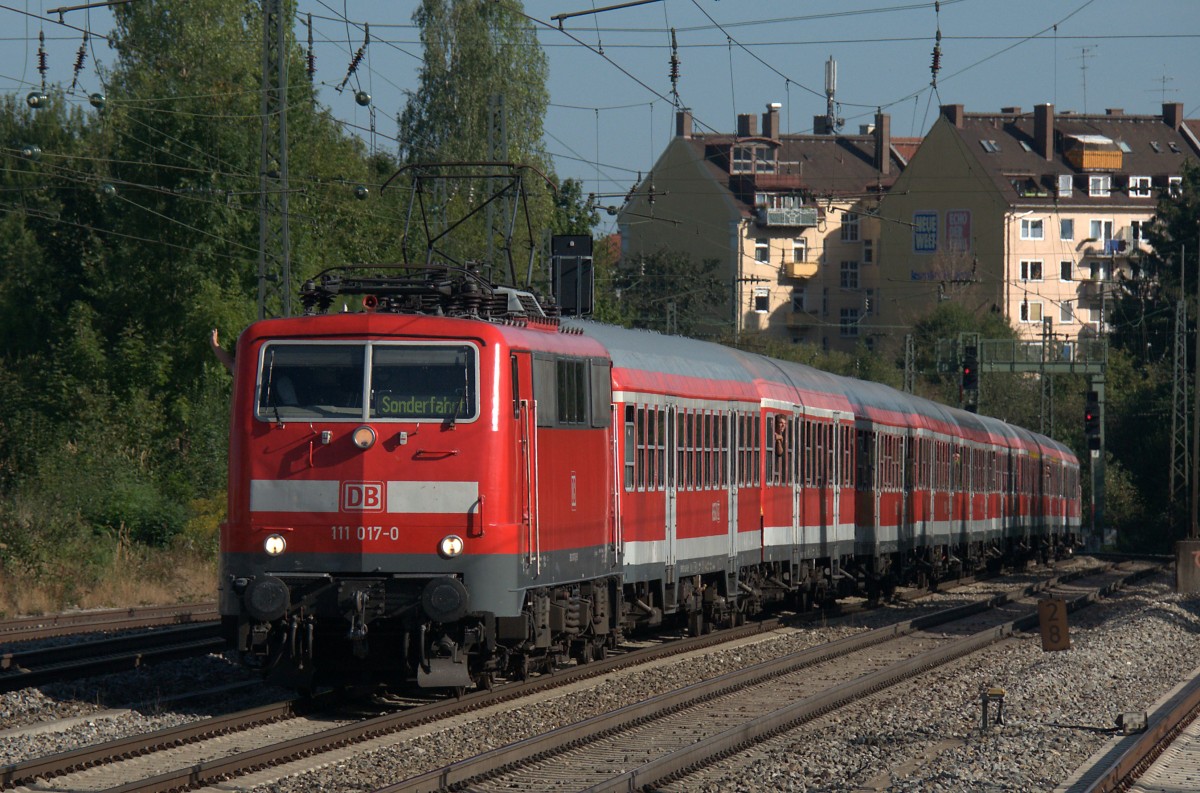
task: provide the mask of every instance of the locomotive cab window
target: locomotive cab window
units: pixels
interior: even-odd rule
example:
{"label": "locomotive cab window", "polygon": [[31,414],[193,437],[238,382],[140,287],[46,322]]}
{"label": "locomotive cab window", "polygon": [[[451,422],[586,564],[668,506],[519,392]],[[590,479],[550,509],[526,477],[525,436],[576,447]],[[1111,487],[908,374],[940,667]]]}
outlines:
{"label": "locomotive cab window", "polygon": [[477,417],[476,378],[476,358],[474,348],[468,345],[390,345],[372,346],[371,393],[370,418],[381,419],[467,421]]}
{"label": "locomotive cab window", "polygon": [[312,419],[360,421],[368,418],[378,420],[432,420],[471,421],[478,416],[477,380],[479,372],[475,347],[462,344],[377,344],[367,343],[297,344],[282,342],[265,346],[261,357],[256,416],[265,421]]}
{"label": "locomotive cab window", "polygon": [[264,349],[260,366],[257,408],[257,417],[267,420],[330,418],[359,419],[362,414],[362,397],[364,385],[364,346],[360,344],[273,344]]}

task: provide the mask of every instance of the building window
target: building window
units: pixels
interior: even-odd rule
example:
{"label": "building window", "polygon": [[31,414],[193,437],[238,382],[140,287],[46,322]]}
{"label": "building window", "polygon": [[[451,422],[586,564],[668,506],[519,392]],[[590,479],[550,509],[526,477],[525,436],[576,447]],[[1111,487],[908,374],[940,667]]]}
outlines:
{"label": "building window", "polygon": [[1067,282],[1074,280],[1073,269],[1073,261],[1060,261],[1060,280]]}
{"label": "building window", "polygon": [[859,218],[856,213],[846,212],[842,216],[841,233],[841,240],[844,242],[855,242],[859,240]]}
{"label": "building window", "polygon": [[1130,197],[1140,197],[1147,198],[1152,196],[1151,183],[1151,177],[1147,176],[1131,176],[1129,180],[1129,193]]}
{"label": "building window", "polygon": [[863,316],[866,317],[872,316],[874,312],[875,290],[873,289],[866,290],[863,305]]}
{"label": "building window", "polygon": [[792,262],[807,262],[807,242],[805,238],[795,238],[792,242]]}
{"label": "building window", "polygon": [[769,288],[760,287],[755,288],[753,297],[754,303],[754,313],[764,314],[769,312]]}
{"label": "building window", "polygon": [[863,263],[868,264],[873,263],[873,240],[863,240],[863,254],[862,259]]}
{"label": "building window", "polygon": [[1020,307],[1020,321],[1025,322],[1042,322],[1042,310],[1043,306],[1041,302],[1037,302],[1023,301]]}
{"label": "building window", "polygon": [[1022,240],[1040,240],[1044,239],[1044,221],[1039,218],[1025,218],[1021,220],[1021,231],[1020,235]]}
{"label": "building window", "polygon": [[1088,263],[1090,280],[1094,281],[1103,280],[1107,281],[1111,279],[1111,263],[1107,262],[1093,261]]}
{"label": "building window", "polygon": [[1060,219],[1060,239],[1064,241],[1074,241],[1074,219]]}
{"label": "building window", "polygon": [[859,310],[855,308],[841,308],[840,313],[839,335],[843,337],[857,337],[859,330],[858,324],[859,318]]}
{"label": "building window", "polygon": [[1110,220],[1091,220],[1089,237],[1098,242],[1106,242],[1112,239],[1113,235],[1113,222]]}
{"label": "building window", "polygon": [[733,146],[731,173],[737,174],[742,173],[752,173],[754,165],[753,158],[753,147],[747,146]]}
{"label": "building window", "polygon": [[1168,191],[1171,196],[1178,197],[1182,191],[1182,176],[1170,176],[1168,179]]}
{"label": "building window", "polygon": [[1060,323],[1070,324],[1074,322],[1073,303],[1071,300],[1064,300],[1060,305]]}
{"label": "building window", "polygon": [[765,264],[769,262],[769,252],[770,248],[768,239],[764,238],[759,238],[755,240],[755,248],[754,257],[756,262]]}
{"label": "building window", "polygon": [[1089,195],[1093,197],[1106,197],[1110,195],[1111,183],[1111,175],[1094,175],[1089,177]]}
{"label": "building window", "polygon": [[1137,242],[1145,241],[1148,239],[1147,232],[1151,221],[1131,221],[1130,231],[1132,241]]}
{"label": "building window", "polygon": [[806,290],[802,287],[794,288],[791,294],[791,307],[793,312],[807,312],[806,294]]}
{"label": "building window", "polygon": [[1023,281],[1043,281],[1042,268],[1042,262],[1039,260],[1028,260],[1020,262],[1020,279]]}
{"label": "building window", "polygon": [[1060,174],[1057,178],[1057,192],[1059,197],[1071,197],[1073,192],[1073,174]]}
{"label": "building window", "polygon": [[773,147],[761,145],[737,145],[732,148],[730,171],[734,174],[753,173],[775,173],[775,152]]}
{"label": "building window", "polygon": [[842,261],[840,273],[840,286],[844,289],[857,289],[859,284],[858,271],[859,263],[856,261]]}

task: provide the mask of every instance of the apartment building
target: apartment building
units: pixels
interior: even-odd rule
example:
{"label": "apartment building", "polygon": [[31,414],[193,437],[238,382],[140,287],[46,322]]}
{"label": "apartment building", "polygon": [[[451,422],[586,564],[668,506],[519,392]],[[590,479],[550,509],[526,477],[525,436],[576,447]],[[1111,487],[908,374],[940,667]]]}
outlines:
{"label": "apartment building", "polygon": [[1115,108],[1094,116],[1055,111],[1052,105],[1037,105],[1030,114],[1012,106],[995,113],[966,113],[961,105],[946,105],[917,152],[880,203],[879,288],[875,301],[879,309],[862,330],[883,338],[895,338],[941,301],[956,300],[971,310],[999,312],[1011,321],[1023,338],[1036,339],[1048,332],[1065,339],[1105,333],[1114,280],[1129,273],[1135,258],[1149,248],[1143,231],[1153,218],[1160,193],[1179,183],[1184,162],[1200,155],[1200,138],[1183,118],[1183,104],[1166,103],[1160,115],[1128,115]]}
{"label": "apartment building", "polygon": [[634,190],[618,216],[623,259],[664,250],[689,256],[695,262],[717,259],[722,282],[728,285],[728,301],[707,329],[714,335],[760,332],[778,339],[819,344],[828,349],[851,349],[868,338],[861,333],[863,322],[875,311],[879,228],[873,217],[881,198],[901,174],[920,139],[891,137],[889,116],[878,113],[874,124],[851,136],[826,129],[823,117],[817,117],[817,134],[781,134],[778,103],[769,105],[761,116],[762,130],[755,115],[738,115],[736,133],[699,133],[688,110],[677,112],[675,134],[648,176]]}

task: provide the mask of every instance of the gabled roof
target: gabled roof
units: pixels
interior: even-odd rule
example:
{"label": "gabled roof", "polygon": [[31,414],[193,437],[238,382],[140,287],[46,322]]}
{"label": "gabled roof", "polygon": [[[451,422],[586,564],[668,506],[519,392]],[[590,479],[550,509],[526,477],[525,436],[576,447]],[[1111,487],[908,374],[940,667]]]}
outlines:
{"label": "gabled roof", "polygon": [[[1127,187],[1129,177],[1150,177],[1153,188],[1165,187],[1169,176],[1179,176],[1185,160],[1200,158],[1200,140],[1187,125],[1200,126],[1200,122],[1184,122],[1181,105],[1165,105],[1163,116],[1127,115],[1115,110],[1102,115],[1055,114],[1051,105],[1040,106],[1032,113],[1020,113],[1018,109],[997,113],[963,113],[961,105],[944,106],[942,122],[949,125],[993,181],[1002,197],[1012,204],[1035,204],[1039,203],[1150,206],[1147,198],[1130,198]],[[1088,194],[1087,177],[1093,174],[1113,176],[1109,197],[1093,197]],[[1057,187],[1059,175],[1072,175],[1074,189],[1071,197],[1058,197]]]}
{"label": "gabled roof", "polygon": [[[685,142],[705,164],[705,171],[714,181],[726,187],[746,212],[753,209],[754,192],[802,192],[816,199],[855,201],[867,195],[878,194],[887,190],[907,163],[907,157],[898,157],[895,146],[891,146],[889,174],[884,175],[874,166],[875,140],[874,135],[783,135],[777,140],[759,137],[742,138],[728,133],[690,136]],[[777,148],[776,173],[730,174],[730,153],[734,144],[759,144]],[[906,151],[915,150],[915,145],[904,138]]]}

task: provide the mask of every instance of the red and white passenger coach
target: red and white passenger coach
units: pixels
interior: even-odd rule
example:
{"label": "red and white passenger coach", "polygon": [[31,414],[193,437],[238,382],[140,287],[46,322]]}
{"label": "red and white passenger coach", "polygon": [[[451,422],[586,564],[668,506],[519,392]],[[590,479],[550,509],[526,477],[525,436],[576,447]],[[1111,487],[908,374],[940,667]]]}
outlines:
{"label": "red and white passenger coach", "polygon": [[[486,685],[494,674],[518,675],[574,657],[583,663],[602,654],[632,628],[680,618],[694,631],[738,622],[775,601],[805,606],[850,593],[878,597],[901,583],[929,583],[997,559],[1046,555],[1071,548],[1080,525],[1079,465],[1068,447],[1027,430],[861,381],[700,341],[547,316],[531,294],[493,285],[465,270],[441,267],[396,277],[357,278],[326,274],[301,292],[308,315],[255,323],[238,340],[230,446],[229,517],[221,538],[220,606],[229,638],[251,663],[290,685],[373,682],[443,687]],[[342,294],[367,294],[361,312],[326,313]]]}

